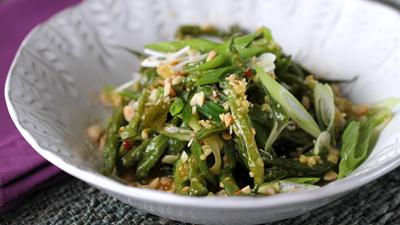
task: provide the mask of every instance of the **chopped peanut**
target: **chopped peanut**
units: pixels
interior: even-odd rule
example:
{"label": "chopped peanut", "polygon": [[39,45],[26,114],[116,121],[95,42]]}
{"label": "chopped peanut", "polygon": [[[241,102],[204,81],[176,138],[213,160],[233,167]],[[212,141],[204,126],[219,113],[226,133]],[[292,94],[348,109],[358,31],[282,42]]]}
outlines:
{"label": "chopped peanut", "polygon": [[222,136],[225,140],[229,140],[233,137],[231,135],[227,133],[223,133]]}
{"label": "chopped peanut", "polygon": [[336,179],[337,179],[338,175],[338,173],[337,175],[334,171],[330,171],[324,175],[323,179],[327,181],[332,181]]}
{"label": "chopped peanut", "polygon": [[186,186],[180,191],[184,192],[188,192],[189,191],[189,187],[187,186]]}
{"label": "chopped peanut", "polygon": [[308,160],[306,156],[302,155],[300,155],[299,160],[301,163],[308,163]]}
{"label": "chopped peanut", "polygon": [[303,96],[302,99],[302,104],[307,111],[310,107],[310,100],[307,96]]}
{"label": "chopped peanut", "polygon": [[212,52],[211,50],[207,57],[206,62],[210,61],[211,60],[216,56],[218,52],[217,52],[213,50]]}
{"label": "chopped peanut", "polygon": [[215,27],[212,25],[208,24],[204,24],[200,26],[200,29],[203,31],[210,31],[215,30]]}
{"label": "chopped peanut", "polygon": [[143,129],[142,133],[141,137],[142,135],[142,139],[147,139],[149,137],[147,129]]}
{"label": "chopped peanut", "polygon": [[334,148],[332,148],[331,151],[332,154],[336,156],[339,156],[340,155],[340,151],[338,149]]}
{"label": "chopped peanut", "polygon": [[156,178],[149,182],[149,187],[152,189],[158,189],[161,185],[161,183],[159,177]]}
{"label": "chopped peanut", "polygon": [[98,142],[101,134],[101,126],[97,125],[92,125],[94,126],[90,126],[87,130],[87,134],[89,138],[92,142]]}
{"label": "chopped peanut", "polygon": [[125,105],[127,106],[124,106],[123,110],[123,114],[126,121],[130,122],[132,118],[133,118],[136,113],[136,112],[133,108],[133,107],[129,105]]}
{"label": "chopped peanut", "polygon": [[182,162],[184,163],[188,160],[188,156],[184,150],[181,157]]}
{"label": "chopped peanut", "polygon": [[98,150],[101,151],[102,151],[103,147],[104,148],[106,140],[107,135],[105,131],[103,134],[102,133],[99,139],[99,143]]}
{"label": "chopped peanut", "polygon": [[179,157],[176,155],[166,155],[162,158],[161,162],[164,163],[169,164],[173,164]]}
{"label": "chopped peanut", "polygon": [[171,89],[171,84],[168,82],[166,82],[164,88],[164,97],[166,97],[170,95]]}
{"label": "chopped peanut", "polygon": [[366,104],[362,105],[355,105],[351,107],[351,112],[357,115],[361,115],[365,114],[368,110],[368,105]]}
{"label": "chopped peanut", "polygon": [[226,127],[228,127],[232,124],[233,120],[233,119],[232,115],[228,114],[224,116],[224,120]]}
{"label": "chopped peanut", "polygon": [[275,189],[271,186],[269,186],[269,187],[265,189],[263,193],[267,195],[275,195],[276,193]]}
{"label": "chopped peanut", "polygon": [[339,159],[338,156],[334,155],[335,154],[330,153],[327,158],[327,160],[334,164],[337,164]]}
{"label": "chopped peanut", "polygon": [[242,189],[240,190],[244,193],[247,194],[251,193],[251,189],[249,185],[248,185]]}
{"label": "chopped peanut", "polygon": [[314,165],[316,164],[316,161],[314,157],[312,156],[308,157],[307,156],[308,164],[313,166]]}
{"label": "chopped peanut", "polygon": [[225,190],[221,190],[221,191],[216,192],[216,196],[227,196],[226,191]]}
{"label": "chopped peanut", "polygon": [[182,76],[178,76],[176,77],[172,80],[172,84],[174,85],[179,84],[182,80],[183,79]]}
{"label": "chopped peanut", "polygon": [[111,105],[111,100],[107,94],[103,93],[100,94],[100,99],[103,103],[105,105]]}

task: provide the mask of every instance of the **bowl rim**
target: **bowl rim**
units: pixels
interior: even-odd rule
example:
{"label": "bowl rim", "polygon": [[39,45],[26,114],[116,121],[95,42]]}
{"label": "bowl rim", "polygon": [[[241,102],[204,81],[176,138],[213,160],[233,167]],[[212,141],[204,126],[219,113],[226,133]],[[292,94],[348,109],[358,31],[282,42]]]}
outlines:
{"label": "bowl rim", "polygon": [[[359,174],[342,180],[338,180],[316,190],[296,192],[263,197],[236,197],[222,198],[218,196],[206,197],[194,197],[177,195],[162,191],[139,188],[133,188],[102,175],[86,171],[67,163],[59,156],[39,146],[34,137],[20,124],[19,119],[14,106],[10,98],[10,84],[15,66],[20,57],[22,51],[33,36],[40,30],[50,21],[82,4],[86,4],[95,0],[90,0],[81,2],[77,4],[66,8],[55,14],[33,28],[24,39],[20,45],[15,55],[7,75],[4,92],[7,109],[13,122],[26,141],[42,156],[47,160],[65,172],[102,190],[139,200],[166,205],[183,207],[198,208],[234,210],[247,210],[298,204],[320,200],[339,195],[344,195],[386,174],[400,165],[400,155],[396,156],[366,173]],[[362,1],[369,4],[371,3],[385,5],[379,2],[367,1]],[[240,198],[240,204],[232,204],[238,202],[236,198]]]}

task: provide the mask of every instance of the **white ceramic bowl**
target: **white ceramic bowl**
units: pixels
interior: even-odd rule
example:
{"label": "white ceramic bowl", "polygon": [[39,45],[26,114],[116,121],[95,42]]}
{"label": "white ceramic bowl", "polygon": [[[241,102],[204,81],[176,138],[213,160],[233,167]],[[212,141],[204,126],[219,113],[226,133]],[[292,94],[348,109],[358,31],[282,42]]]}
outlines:
{"label": "white ceramic bowl", "polygon": [[85,131],[95,118],[104,118],[107,113],[92,98],[106,85],[118,85],[129,79],[133,71],[137,71],[139,65],[134,56],[114,47],[118,45],[141,50],[143,45],[165,40],[172,40],[176,28],[183,24],[198,24],[211,23],[223,28],[236,23],[252,32],[263,24],[271,29],[274,37],[287,53],[293,55],[295,59],[316,73],[325,77],[339,79],[348,79],[357,75],[361,76],[357,81],[344,87],[350,99],[358,103],[368,103],[390,97],[400,97],[400,14],[396,10],[376,2],[356,0],[310,0],[296,1],[292,0],[240,1],[169,1],[89,0],[75,7],[65,10],[33,30],[23,42],[9,72],[5,89],[6,102],[12,119],[26,140],[45,158],[66,172],[85,181],[122,201],[157,215],[176,220],[195,223],[231,224],[262,223],[292,217],[322,206],[375,179],[400,165],[400,117],[397,112],[392,121],[381,134],[377,144],[370,157],[350,176],[313,191],[292,193],[260,198],[236,197],[232,198],[214,197],[187,197],[151,190],[132,188],[99,174],[101,159],[96,151],[90,150]]}

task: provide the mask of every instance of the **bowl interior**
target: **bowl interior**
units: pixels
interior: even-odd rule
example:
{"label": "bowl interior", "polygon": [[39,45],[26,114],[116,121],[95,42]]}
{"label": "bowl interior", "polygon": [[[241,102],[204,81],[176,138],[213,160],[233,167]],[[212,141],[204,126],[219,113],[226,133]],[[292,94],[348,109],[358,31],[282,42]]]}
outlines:
{"label": "bowl interior", "polygon": [[[128,1],[89,0],[76,7],[64,11],[34,30],[24,42],[13,64],[7,81],[6,96],[10,113],[17,126],[36,150],[48,159],[68,172],[81,178],[78,173],[84,171],[96,176],[95,180],[86,180],[101,187],[107,189],[101,182],[109,182],[107,178],[98,175],[102,164],[98,151],[87,141],[86,128],[94,123],[101,124],[110,112],[104,109],[97,96],[105,85],[119,85],[131,79],[131,74],[140,68],[136,57],[116,47],[123,46],[139,51],[143,50],[143,45],[166,40],[172,40],[177,27],[186,24],[212,24],[225,29],[231,25],[237,24],[251,32],[263,25],[269,27],[277,43],[281,45],[286,54],[291,54],[295,60],[314,72],[317,76],[332,79],[351,79],[355,76],[359,76],[358,80],[341,86],[349,99],[357,103],[370,103],[390,97],[400,98],[398,87],[400,83],[400,14],[393,9],[378,3],[358,0],[320,1],[305,0],[301,1],[210,1]],[[369,159],[350,176],[342,180],[354,179],[361,174],[374,169],[383,169],[382,165],[390,159],[399,159],[400,116],[396,112],[391,123],[383,130]],[[363,184],[355,184],[346,187],[348,191]]]}

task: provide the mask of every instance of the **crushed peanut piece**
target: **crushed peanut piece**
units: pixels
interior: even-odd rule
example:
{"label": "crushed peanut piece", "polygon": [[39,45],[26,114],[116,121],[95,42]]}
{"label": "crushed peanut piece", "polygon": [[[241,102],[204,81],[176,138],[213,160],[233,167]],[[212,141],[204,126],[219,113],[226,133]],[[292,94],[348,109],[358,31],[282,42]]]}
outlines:
{"label": "crushed peanut piece", "polygon": [[179,157],[176,155],[166,155],[162,158],[161,162],[164,163],[169,164],[173,164]]}
{"label": "crushed peanut piece", "polygon": [[265,189],[263,193],[267,195],[275,195],[276,193],[275,189],[271,186],[269,186],[269,187]]}
{"label": "crushed peanut piece", "polygon": [[159,177],[156,178],[149,182],[149,188],[154,189],[158,189],[161,185],[161,183]]}
{"label": "crushed peanut piece", "polygon": [[149,137],[148,130],[147,129],[143,129],[141,136],[142,136],[142,139],[147,139]]}
{"label": "crushed peanut piece", "polygon": [[87,134],[89,138],[92,142],[98,142],[100,138],[102,128],[100,127],[102,126],[96,125],[92,125],[94,126],[90,126],[87,130]]}
{"label": "crushed peanut piece", "polygon": [[212,25],[208,24],[204,24],[200,26],[200,29],[203,31],[210,31],[215,30],[215,27]]}
{"label": "crushed peanut piece", "polygon": [[206,63],[207,62],[213,59],[214,57],[215,59],[215,57],[218,53],[219,52],[213,50],[211,51],[210,52],[207,57],[206,59]]}
{"label": "crushed peanut piece", "polygon": [[316,161],[314,157],[313,156],[309,156],[308,158],[307,156],[308,164],[314,166],[316,163]]}
{"label": "crushed peanut piece", "polygon": [[232,124],[233,120],[233,119],[232,115],[228,114],[224,116],[224,120],[226,127],[228,127]]}
{"label": "crushed peanut piece", "polygon": [[133,118],[136,113],[136,112],[132,106],[131,105],[127,105],[123,107],[123,114],[126,121],[130,122],[132,118]]}
{"label": "crushed peanut piece", "polygon": [[367,104],[362,104],[364,105],[355,105],[351,107],[351,112],[357,115],[361,115],[365,114],[368,110],[368,108],[369,108]]}
{"label": "crushed peanut piece", "polygon": [[225,140],[229,140],[233,137],[231,135],[227,133],[223,133],[222,136]]}
{"label": "crushed peanut piece", "polygon": [[182,76],[178,76],[176,77],[172,80],[172,84],[175,85],[179,84],[182,80],[184,78]]}
{"label": "crushed peanut piece", "polygon": [[98,150],[101,151],[102,151],[103,147],[104,148],[106,140],[107,135],[105,131],[103,134],[102,133],[99,139],[99,143]]}
{"label": "crushed peanut piece", "polygon": [[310,106],[310,99],[306,96],[302,96],[302,104],[306,110],[309,110]]}
{"label": "crushed peanut piece", "polygon": [[299,161],[302,163],[308,163],[308,161],[307,157],[302,154],[301,156],[300,154]]}
{"label": "crushed peanut piece", "polygon": [[188,160],[188,156],[186,152],[184,150],[181,157],[182,163],[184,163]]}
{"label": "crushed peanut piece", "polygon": [[214,194],[217,196],[227,196],[226,191],[224,190],[222,190],[217,192]]}
{"label": "crushed peanut piece", "polygon": [[180,191],[184,192],[188,192],[189,191],[189,187],[187,186],[186,186]]}
{"label": "crushed peanut piece", "polygon": [[336,156],[340,156],[340,151],[338,149],[334,148],[332,148],[331,151],[332,154]]}
{"label": "crushed peanut piece", "polygon": [[111,100],[107,94],[103,93],[100,94],[100,99],[103,103],[105,105],[111,105]]}
{"label": "crushed peanut piece", "polygon": [[242,191],[242,192],[246,194],[247,194],[251,193],[251,189],[249,185],[248,185],[240,190]]}
{"label": "crushed peanut piece", "polygon": [[334,171],[330,171],[328,172],[324,175],[323,180],[328,181],[332,181],[336,179],[337,179],[338,175],[338,173],[337,175]]}
{"label": "crushed peanut piece", "polygon": [[337,156],[332,153],[330,153],[327,158],[328,161],[334,164],[337,164],[339,159],[338,156]]}
{"label": "crushed peanut piece", "polygon": [[195,115],[197,114],[197,108],[198,107],[194,106],[192,108],[192,114]]}

